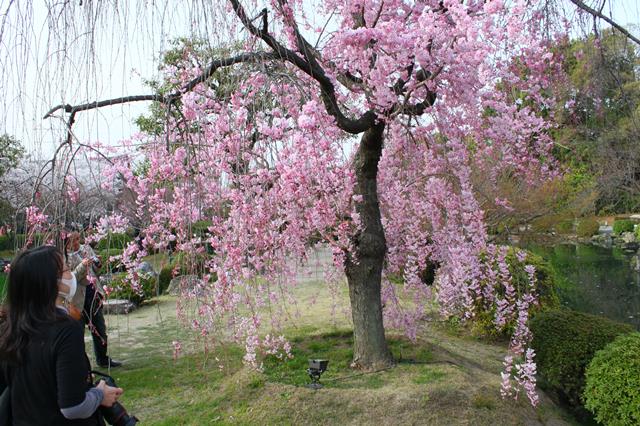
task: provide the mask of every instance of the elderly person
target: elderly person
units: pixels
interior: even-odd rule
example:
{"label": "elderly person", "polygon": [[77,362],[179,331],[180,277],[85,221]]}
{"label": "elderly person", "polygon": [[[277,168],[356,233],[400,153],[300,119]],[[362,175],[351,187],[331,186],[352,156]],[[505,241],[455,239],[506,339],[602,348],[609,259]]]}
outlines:
{"label": "elderly person", "polygon": [[117,367],[122,364],[108,357],[106,326],[102,310],[102,303],[103,295],[102,290],[98,284],[98,276],[99,262],[97,257],[89,245],[80,246],[80,233],[72,232],[67,236],[66,249],[66,257],[69,268],[73,270],[78,282],[78,288],[72,302],[82,313],[83,322],[88,325],[91,332],[96,360],[99,366],[105,368]]}

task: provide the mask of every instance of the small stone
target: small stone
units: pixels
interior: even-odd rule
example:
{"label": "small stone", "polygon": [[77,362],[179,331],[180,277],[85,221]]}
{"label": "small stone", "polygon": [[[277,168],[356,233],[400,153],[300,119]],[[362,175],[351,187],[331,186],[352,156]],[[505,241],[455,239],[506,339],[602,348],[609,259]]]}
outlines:
{"label": "small stone", "polygon": [[635,234],[632,232],[623,232],[620,237],[621,241],[626,244],[636,243],[637,242],[636,239]]}
{"label": "small stone", "polygon": [[136,270],[142,275],[145,275],[148,279],[148,277],[152,277],[157,278],[158,274],[154,269],[151,264],[145,261],[139,264]]}
{"label": "small stone", "polygon": [[103,301],[103,310],[105,314],[112,314],[114,315],[127,314],[135,309],[136,305],[130,301],[125,299],[111,299]]}

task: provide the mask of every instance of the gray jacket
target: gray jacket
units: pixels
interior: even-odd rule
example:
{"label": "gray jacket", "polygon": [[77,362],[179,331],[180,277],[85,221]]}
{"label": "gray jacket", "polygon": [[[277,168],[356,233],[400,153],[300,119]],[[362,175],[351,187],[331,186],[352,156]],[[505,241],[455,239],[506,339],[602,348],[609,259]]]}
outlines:
{"label": "gray jacket", "polygon": [[99,284],[98,275],[98,269],[93,263],[88,266],[82,265],[82,259],[88,258],[90,259],[96,256],[95,253],[91,247],[87,245],[82,245],[78,251],[73,253],[69,253],[67,259],[68,265],[76,277],[78,287],[71,303],[81,311],[84,307],[86,288],[90,283],[87,277],[91,276],[95,277],[96,283],[96,290],[100,293],[104,295],[104,291]]}
{"label": "gray jacket", "polygon": [[78,252],[68,253],[67,256],[67,264],[70,270],[72,271],[76,278],[77,284],[77,288],[74,296],[72,300],[72,304],[81,311],[84,309],[84,301],[86,292],[86,288],[89,283],[87,279],[88,267],[82,263],[82,257],[79,250]]}

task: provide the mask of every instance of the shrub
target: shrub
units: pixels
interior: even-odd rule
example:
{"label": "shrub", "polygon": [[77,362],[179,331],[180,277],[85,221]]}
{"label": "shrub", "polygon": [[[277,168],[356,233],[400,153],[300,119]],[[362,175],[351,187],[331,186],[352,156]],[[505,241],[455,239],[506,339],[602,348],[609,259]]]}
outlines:
{"label": "shrub", "polygon": [[636,226],[635,230],[635,234],[636,240],[640,241],[640,225],[639,225],[637,226]]}
{"label": "shrub", "polygon": [[109,299],[125,299],[129,300],[135,304],[139,305],[146,300],[156,296],[156,278],[152,276],[147,278],[140,278],[140,291],[134,290],[128,283],[124,282],[125,274],[121,274],[119,275],[114,275],[110,286],[113,290],[109,295]]}
{"label": "shrub", "polygon": [[594,413],[596,420],[606,425],[640,425],[640,333],[632,333],[620,336],[601,350],[597,352],[586,371],[586,384],[584,392],[585,407]]}
{"label": "shrub", "polygon": [[211,221],[200,220],[200,221],[193,222],[191,225],[191,229],[192,233],[199,237],[202,237],[209,233],[208,228],[213,225]]}
{"label": "shrub", "polygon": [[590,237],[598,233],[599,225],[598,221],[594,218],[581,218],[578,223],[576,230],[576,234],[580,237]]}
{"label": "shrub", "polygon": [[506,259],[511,273],[514,279],[513,283],[518,291],[522,292],[525,287],[529,285],[529,278],[524,268],[527,264],[535,267],[536,289],[539,298],[540,308],[549,308],[558,307],[560,303],[556,290],[556,285],[552,269],[548,262],[540,256],[533,253],[527,250],[523,250],[527,253],[524,263],[518,262],[515,249],[510,249]]}
{"label": "shrub", "polygon": [[124,249],[129,242],[133,241],[133,238],[129,235],[125,233],[110,233],[104,238],[99,241],[97,245],[97,250],[101,250],[117,248],[118,249]]}
{"label": "shrub", "polygon": [[1,235],[0,238],[0,250],[9,250],[13,249],[13,242],[12,238],[8,235]]}
{"label": "shrub", "polygon": [[[528,275],[525,270],[525,265],[532,265],[535,267],[536,289],[539,299],[539,306],[532,306],[529,311],[530,316],[542,308],[551,308],[558,307],[560,303],[555,288],[554,276],[552,270],[547,261],[540,256],[526,250],[510,248],[507,254],[506,259],[512,279],[512,282],[518,294],[522,294],[527,291],[530,284]],[[513,324],[510,324],[502,330],[497,330],[494,321],[495,314],[494,310],[479,312],[474,319],[473,328],[474,333],[489,337],[504,337],[512,331]],[[516,256],[516,250],[521,251],[525,251],[527,254],[525,261],[520,263]]]}
{"label": "shrub", "polygon": [[617,219],[614,221],[613,228],[613,233],[617,235],[619,235],[624,232],[633,232],[635,222],[631,220],[625,219]]}
{"label": "shrub", "polygon": [[633,328],[629,325],[615,322],[606,318],[564,309],[562,310],[544,310],[535,315],[530,322],[530,328],[533,334],[532,346],[536,353],[536,359],[538,370],[542,385],[557,393],[559,397],[575,409],[581,409],[581,397],[585,384],[585,370],[596,352],[615,339],[618,335],[631,332]]}
{"label": "shrub", "polygon": [[163,294],[168,288],[173,277],[172,273],[173,269],[169,264],[161,269],[159,276],[159,288],[160,294]]}
{"label": "shrub", "polygon": [[112,272],[120,271],[122,269],[120,261],[109,261],[109,258],[113,256],[117,256],[121,255],[123,251],[122,249],[113,248],[109,249],[102,250],[97,253],[100,257],[102,261],[101,267],[98,274],[103,275]]}
{"label": "shrub", "polygon": [[554,227],[555,231],[559,234],[571,234],[573,231],[574,227],[574,223],[573,219],[567,219],[557,223]]}

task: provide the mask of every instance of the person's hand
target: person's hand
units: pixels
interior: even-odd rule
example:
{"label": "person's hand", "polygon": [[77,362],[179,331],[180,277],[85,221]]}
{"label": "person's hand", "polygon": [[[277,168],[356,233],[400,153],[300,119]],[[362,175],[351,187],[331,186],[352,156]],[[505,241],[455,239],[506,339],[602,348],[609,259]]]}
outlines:
{"label": "person's hand", "polygon": [[111,407],[123,393],[123,389],[115,387],[108,386],[104,380],[100,380],[96,388],[101,389],[103,393],[103,397],[101,405],[107,407]]}
{"label": "person's hand", "polygon": [[82,258],[82,263],[84,266],[88,266],[92,264],[92,260],[88,258],[84,258],[83,260]]}

